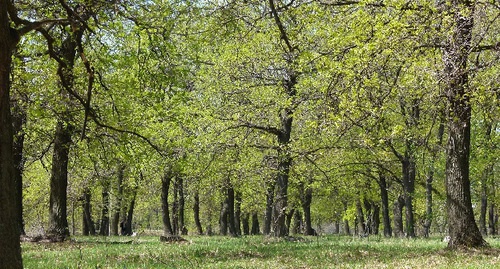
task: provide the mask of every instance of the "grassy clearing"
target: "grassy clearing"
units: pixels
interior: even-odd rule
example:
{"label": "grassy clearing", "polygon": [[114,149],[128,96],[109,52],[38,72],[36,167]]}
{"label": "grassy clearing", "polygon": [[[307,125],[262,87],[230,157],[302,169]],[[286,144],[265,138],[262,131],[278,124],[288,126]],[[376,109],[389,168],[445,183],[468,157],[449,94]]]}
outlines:
{"label": "grassy clearing", "polygon": [[191,243],[177,244],[167,244],[159,242],[158,237],[144,237],[139,238],[123,237],[74,237],[72,242],[58,243],[22,243],[25,268],[192,268],[428,268],[500,268],[500,239],[487,239],[494,249],[487,251],[466,251],[455,252],[444,250],[445,245],[440,238],[422,239],[391,239],[379,238],[361,239],[350,237],[329,236],[325,237],[307,237],[303,242],[292,242],[259,236],[237,238],[221,237],[186,237]]}

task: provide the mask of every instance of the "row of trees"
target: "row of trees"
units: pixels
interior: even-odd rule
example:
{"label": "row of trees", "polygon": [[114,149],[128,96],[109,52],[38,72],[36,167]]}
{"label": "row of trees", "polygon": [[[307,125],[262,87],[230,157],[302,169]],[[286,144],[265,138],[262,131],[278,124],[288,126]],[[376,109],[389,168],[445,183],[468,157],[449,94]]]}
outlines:
{"label": "row of trees", "polygon": [[[0,246],[0,267],[22,267],[18,235],[39,227],[53,240],[63,240],[69,235],[68,212],[72,212],[72,231],[80,227],[84,234],[119,234],[132,234],[132,220],[146,228],[161,224],[166,236],[184,233],[193,227],[199,234],[212,232],[212,225],[218,225],[220,234],[256,234],[261,232],[279,237],[298,231],[314,235],[313,221],[337,223],[344,221],[343,230],[348,233],[353,222],[357,233],[378,233],[380,216],[385,235],[416,237],[419,228],[426,237],[434,226],[447,224],[451,247],[486,245],[481,234],[496,233],[498,216],[495,172],[498,168],[499,71],[498,6],[492,1],[407,2],[403,1],[146,1],[46,1],[29,3],[0,0],[1,143]],[[187,205],[193,205],[193,214],[185,214]],[[81,214],[82,224],[74,218],[75,212]]]}

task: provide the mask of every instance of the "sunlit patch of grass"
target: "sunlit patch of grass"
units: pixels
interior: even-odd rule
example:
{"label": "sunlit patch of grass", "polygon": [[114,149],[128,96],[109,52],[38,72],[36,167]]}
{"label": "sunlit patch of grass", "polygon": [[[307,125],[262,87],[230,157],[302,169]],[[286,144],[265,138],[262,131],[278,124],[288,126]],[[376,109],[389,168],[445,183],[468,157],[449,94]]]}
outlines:
{"label": "sunlit patch of grass", "polygon": [[74,237],[72,241],[61,243],[23,243],[23,253],[25,268],[500,268],[500,239],[488,239],[492,249],[486,250],[453,251],[445,250],[445,245],[440,238],[422,239],[390,239],[375,237],[361,239],[354,237],[337,236],[319,237],[306,237],[303,241],[291,242],[287,240],[255,236],[237,238],[225,237],[187,237],[189,244],[167,244],[159,242],[158,237],[143,237],[138,238],[126,237]]}

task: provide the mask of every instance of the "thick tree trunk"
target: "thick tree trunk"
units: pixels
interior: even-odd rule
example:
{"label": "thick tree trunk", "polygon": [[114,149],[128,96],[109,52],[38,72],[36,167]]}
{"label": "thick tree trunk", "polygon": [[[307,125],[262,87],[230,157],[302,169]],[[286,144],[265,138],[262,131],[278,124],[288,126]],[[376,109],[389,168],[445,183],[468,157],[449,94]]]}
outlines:
{"label": "thick tree trunk", "polygon": [[73,131],[73,127],[67,123],[59,120],[57,123],[54,141],[54,145],[50,183],[50,195],[49,226],[48,235],[55,238],[58,240],[64,240],[69,234],[67,215],[67,195],[68,173],[69,152],[72,142],[71,138]]}
{"label": "thick tree trunk", "polygon": [[24,161],[23,152],[24,144],[24,140],[25,134],[23,129],[26,123],[27,118],[26,109],[19,104],[17,100],[14,100],[13,105],[12,112],[13,128],[14,138],[13,149],[14,159],[13,157],[14,165],[14,173],[16,184],[17,198],[18,222],[21,235],[25,235],[23,215],[23,181]]}
{"label": "thick tree trunk", "polygon": [[370,230],[371,228],[371,234],[377,235],[379,234],[380,218],[380,206],[377,204],[373,203],[372,206],[373,209],[371,217],[372,221],[371,220],[371,225]]}
{"label": "thick tree trunk", "polygon": [[197,230],[198,235],[203,235],[203,229],[200,220],[200,205],[199,194],[196,190],[194,197],[194,203],[193,207],[194,219]]}
{"label": "thick tree trunk", "polygon": [[16,205],[17,198],[16,184],[14,166],[13,161],[14,157],[13,150],[13,138],[12,121],[10,107],[10,85],[9,76],[11,72],[11,64],[13,51],[18,41],[17,32],[9,27],[9,17],[7,12],[8,0],[0,0],[0,127],[0,221],[0,268],[23,268],[19,235],[20,237],[20,229],[18,226],[18,209]]}
{"label": "thick tree trunk", "polygon": [[286,235],[288,235],[290,234],[290,230],[291,224],[294,214],[294,213],[296,210],[297,209],[293,208],[286,214]]}
{"label": "thick tree trunk", "polygon": [[161,196],[162,214],[163,228],[163,232],[165,237],[168,237],[173,235],[173,231],[170,219],[169,205],[168,200],[170,183],[172,179],[172,176],[168,173],[170,172],[166,172],[162,178],[162,189]]}
{"label": "thick tree trunk", "polygon": [[295,210],[294,215],[294,223],[292,233],[297,234],[303,233],[302,232],[303,228],[302,221],[302,216],[300,210]]}
{"label": "thick tree trunk", "polygon": [[[344,234],[346,235],[350,235],[351,233],[349,224],[349,220],[348,219],[344,219]],[[344,211],[345,213],[348,209],[348,205],[347,201],[343,201]]]}
{"label": "thick tree trunk", "polygon": [[434,171],[432,170],[428,173],[426,181],[426,214],[423,227],[424,229],[424,237],[429,237],[431,224],[432,224],[433,214],[433,206],[432,208],[433,202],[432,190]]}
{"label": "thick tree trunk", "polygon": [[382,203],[382,216],[384,228],[384,236],[387,237],[391,237],[392,235],[392,230],[390,221],[389,208],[388,188],[385,175],[380,174],[378,183],[379,183],[381,199]]}
{"label": "thick tree trunk", "polygon": [[395,237],[404,237],[403,222],[403,220],[402,211],[405,204],[405,200],[404,200],[403,196],[399,196],[397,200],[394,202],[393,213],[393,217],[394,225],[393,232]]}
{"label": "thick tree trunk", "polygon": [[489,224],[488,227],[488,233],[491,235],[497,235],[498,231],[497,229],[498,219],[498,215],[495,214],[495,208],[496,208],[494,203],[490,203],[488,213]]}
{"label": "thick tree trunk", "polygon": [[234,209],[235,200],[235,196],[234,189],[231,183],[229,182],[228,181],[229,185],[227,187],[227,221],[230,235],[232,236],[236,236],[235,219],[235,212],[234,214],[235,208]]}
{"label": "thick tree trunk", "polygon": [[178,208],[178,218],[179,222],[178,226],[178,230],[177,234],[186,235],[187,235],[187,229],[185,226],[185,201],[184,184],[183,177],[179,176],[178,179],[177,189],[178,195],[178,203],[179,207]]}
{"label": "thick tree trunk", "polygon": [[86,187],[85,186],[83,193],[83,230],[82,234],[86,236],[91,235],[95,235],[96,233],[94,223],[92,219],[91,197],[91,193],[90,188]]}
{"label": "thick tree trunk", "polygon": [[242,234],[241,229],[241,207],[242,201],[241,192],[236,192],[235,195],[235,206],[234,215],[235,231],[236,235],[240,235]]}
{"label": "thick tree trunk", "polygon": [[312,227],[311,216],[312,191],[311,187],[305,186],[304,187],[302,183],[300,187],[301,195],[301,199],[302,207],[304,215],[304,234],[307,235],[313,235],[316,233],[315,232]]}
{"label": "thick tree trunk", "polygon": [[245,213],[244,215],[243,213],[241,220],[242,218],[243,235],[249,235],[250,233],[250,222],[249,224],[250,219],[250,215],[249,213]]}
{"label": "thick tree trunk", "polygon": [[280,145],[278,152],[278,171],[276,183],[275,202],[273,221],[273,235],[277,237],[283,237],[287,235],[285,217],[286,219],[286,212],[288,204],[288,184],[290,168],[292,164],[292,160],[289,154],[288,149],[290,139],[292,123],[292,112],[287,109],[282,116],[282,125],[283,129],[280,133],[278,140]]}
{"label": "thick tree trunk", "polygon": [[271,233],[272,215],[273,212],[274,194],[275,185],[274,182],[270,182],[267,187],[266,198],[266,207],[264,221],[264,229],[263,234],[268,235]]}
{"label": "thick tree trunk", "polygon": [[112,217],[110,231],[111,229],[111,235],[113,235],[117,236],[119,233],[118,226],[120,222],[120,213],[122,210],[123,188],[123,182],[124,178],[125,166],[123,165],[119,165],[117,172],[117,182],[116,189],[117,191],[115,200],[115,204],[113,208],[113,215]]}
{"label": "thick tree trunk", "polygon": [[372,208],[372,204],[370,200],[364,199],[363,202],[365,210],[366,221],[365,222],[365,232],[364,230],[365,235],[372,234],[372,219],[373,215]]}
{"label": "thick tree trunk", "polygon": [[448,230],[450,238],[448,247],[453,248],[486,246],[486,244],[476,224],[472,207],[470,188],[469,170],[471,105],[469,99],[471,95],[471,91],[469,87],[467,62],[469,57],[474,21],[475,2],[462,0],[452,1],[446,8],[450,15],[454,16],[454,26],[443,52],[445,85],[445,91],[448,101],[448,113],[447,117],[448,133],[445,180],[447,203]]}
{"label": "thick tree trunk", "polygon": [[122,235],[129,235],[129,236],[133,234],[133,225],[132,227],[133,219],[133,215],[135,207],[136,198],[137,194],[138,184],[136,184],[136,185],[132,191],[132,195],[130,203],[128,207],[127,215],[125,225],[124,223],[124,227],[125,231],[122,232]]}
{"label": "thick tree trunk", "polygon": [[356,215],[357,229],[358,235],[365,235],[366,231],[365,221],[364,214],[362,208],[360,199],[358,198],[356,201]]}
{"label": "thick tree trunk", "polygon": [[259,225],[258,214],[254,212],[252,215],[252,222],[251,235],[256,235],[260,234],[260,229]]}
{"label": "thick tree trunk", "polygon": [[226,236],[228,231],[228,225],[229,227],[228,220],[228,201],[227,196],[221,204],[221,207],[219,219],[219,231],[220,235],[222,235]]}
{"label": "thick tree trunk", "polygon": [[109,236],[109,202],[110,204],[109,197],[109,192],[110,186],[109,179],[104,179],[102,193],[102,203],[101,220],[100,224],[99,235],[104,236]]}
{"label": "thick tree trunk", "polygon": [[178,175],[173,176],[173,193],[172,214],[172,221],[171,219],[172,226],[172,230],[173,234],[178,235],[180,230],[179,223],[179,201],[178,194],[179,182]]}
{"label": "thick tree trunk", "polygon": [[404,196],[405,210],[405,217],[406,221],[405,230],[406,236],[412,238],[416,237],[415,233],[413,205],[413,198],[415,186],[415,182],[416,170],[415,163],[412,156],[406,156],[405,157],[402,163],[403,177]]}

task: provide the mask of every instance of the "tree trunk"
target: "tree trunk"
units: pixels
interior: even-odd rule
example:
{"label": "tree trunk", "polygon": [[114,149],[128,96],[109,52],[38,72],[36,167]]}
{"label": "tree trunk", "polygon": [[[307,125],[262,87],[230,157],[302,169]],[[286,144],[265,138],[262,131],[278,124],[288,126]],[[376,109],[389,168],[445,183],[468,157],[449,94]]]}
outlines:
{"label": "tree trunk", "polygon": [[278,152],[278,171],[276,183],[275,202],[275,207],[273,211],[274,214],[273,219],[273,235],[277,237],[283,237],[287,235],[285,217],[286,219],[286,212],[288,204],[288,187],[289,173],[292,161],[288,151],[288,146],[290,138],[292,122],[291,111],[286,110],[282,119],[283,125],[283,129],[278,138],[280,146]]}
{"label": "tree trunk", "polygon": [[426,214],[423,226],[424,230],[424,237],[429,237],[431,224],[432,224],[433,215],[433,211],[432,204],[433,206],[432,190],[434,171],[432,170],[428,172],[428,173],[426,181]]}
{"label": "tree trunk", "polygon": [[235,231],[236,235],[240,235],[242,234],[241,229],[241,207],[242,201],[241,192],[236,192],[235,197],[235,208],[234,215]]}
{"label": "tree trunk", "polygon": [[171,220],[172,226],[172,230],[173,234],[178,235],[180,230],[179,223],[179,205],[178,190],[179,186],[178,175],[176,174],[173,178],[173,193],[172,214],[172,222]]}
{"label": "tree trunk", "polygon": [[16,184],[14,167],[13,138],[12,121],[10,107],[10,85],[9,76],[11,72],[11,68],[12,54],[19,39],[17,31],[9,27],[8,4],[9,6],[9,0],[0,0],[0,127],[0,213],[0,268],[23,268],[21,250],[19,236],[20,236],[18,224],[18,209],[16,205],[17,198]]}
{"label": "tree trunk", "polygon": [[14,100],[12,109],[13,131],[14,135],[13,148],[14,159],[13,157],[14,165],[14,173],[16,184],[17,198],[18,222],[21,235],[25,235],[23,215],[23,183],[24,159],[23,155],[24,141],[25,134],[23,129],[26,123],[27,118],[26,109],[22,107],[16,100]]}
{"label": "tree trunk", "polygon": [[227,204],[226,202],[227,208],[227,215],[226,215],[229,232],[231,236],[236,236],[235,219],[235,211],[234,207],[235,201],[235,196],[234,189],[228,177],[228,183],[226,191],[227,191]]}
{"label": "tree trunk", "polygon": [[405,204],[405,200],[404,200],[403,196],[399,196],[397,200],[394,202],[393,213],[394,228],[393,231],[395,237],[404,237],[403,222],[402,210]]}
{"label": "tree trunk", "polygon": [[297,209],[293,208],[286,214],[286,235],[289,235],[290,233],[291,222],[293,218],[294,214],[294,213],[296,210]]}
{"label": "tree trunk", "polygon": [[133,228],[132,223],[133,219],[133,215],[135,207],[136,198],[137,194],[137,190],[139,185],[137,182],[132,191],[132,196],[128,209],[126,221],[124,226],[125,230],[126,231],[122,232],[123,235],[127,235],[129,236],[133,234]]}
{"label": "tree trunk", "polygon": [[57,239],[54,240],[64,240],[69,234],[67,215],[67,194],[68,172],[69,150],[72,143],[71,137],[73,131],[73,127],[67,123],[60,120],[57,123],[54,141],[54,145],[50,183],[50,197],[49,226],[48,235]]}
{"label": "tree trunk", "polygon": [[109,202],[110,204],[109,197],[109,190],[110,186],[109,179],[104,179],[102,193],[102,204],[101,219],[100,226],[99,235],[104,236],[109,236]]}
{"label": "tree trunk", "polygon": [[72,136],[74,129],[72,122],[72,116],[68,108],[72,106],[69,91],[74,89],[74,76],[73,71],[77,46],[76,39],[80,33],[74,32],[67,35],[62,42],[58,52],[60,59],[57,72],[61,85],[60,96],[67,107],[61,109],[57,123],[54,138],[54,145],[50,183],[49,229],[48,234],[61,240],[70,235],[69,232],[67,218],[67,196],[68,174],[69,151],[72,144]]}
{"label": "tree trunk", "polygon": [[258,218],[258,214],[254,212],[252,215],[252,222],[251,235],[258,235],[260,232],[259,222]]}
{"label": "tree trunk", "polygon": [[162,189],[161,196],[162,214],[163,228],[163,232],[165,237],[168,237],[173,235],[173,231],[172,226],[170,220],[169,205],[168,200],[170,183],[172,179],[171,177],[172,177],[170,173],[166,172],[162,178]]}
{"label": "tree trunk", "polygon": [[372,203],[372,207],[373,209],[371,219],[372,219],[371,224],[371,234],[377,235],[379,234],[380,216],[380,207],[378,204]]}
{"label": "tree trunk", "polygon": [[302,233],[302,216],[300,210],[295,210],[294,217],[294,223],[292,232],[295,234],[299,234]]}
{"label": "tree trunk", "polygon": [[381,199],[382,203],[382,213],[384,229],[384,236],[387,237],[391,237],[392,235],[392,230],[390,221],[389,210],[388,188],[385,175],[380,174],[378,183],[379,183]]}
{"label": "tree trunk", "polygon": [[91,196],[91,192],[89,187],[85,187],[83,193],[83,230],[82,234],[86,236],[91,235],[95,235],[96,233],[94,223],[92,219]]}
{"label": "tree trunk", "polygon": [[366,214],[365,213],[366,218],[365,223],[365,229],[364,233],[367,234],[365,235],[372,234],[372,218],[373,216],[372,205],[371,201],[367,200],[368,199],[363,199],[363,202]]}
{"label": "tree trunk", "polygon": [[416,237],[415,233],[414,224],[413,201],[412,203],[414,193],[415,185],[415,178],[416,174],[415,167],[415,162],[412,156],[406,155],[402,163],[403,177],[404,196],[405,210],[406,223],[405,221],[405,230],[406,236],[412,238]]}
{"label": "tree trunk", "polygon": [[359,235],[365,235],[366,231],[365,220],[362,208],[360,199],[358,198],[356,201],[356,212],[357,230]]}
{"label": "tree trunk", "polygon": [[263,233],[268,236],[271,232],[272,216],[273,211],[274,195],[274,190],[275,186],[274,182],[270,182],[267,187],[266,198],[266,208],[264,222],[264,229]]}
{"label": "tree trunk", "polygon": [[495,214],[495,205],[494,203],[490,203],[488,214],[489,224],[489,234],[492,235],[497,235],[498,232],[497,227],[498,219],[498,215]]}
{"label": "tree trunk", "polygon": [[300,184],[301,198],[302,207],[304,215],[304,234],[307,235],[314,235],[314,231],[312,227],[311,216],[311,212],[310,208],[312,201],[312,189],[308,186],[305,187],[304,184]]}
{"label": "tree trunk", "polygon": [[178,226],[178,230],[177,234],[186,235],[187,235],[187,229],[185,226],[185,203],[184,184],[183,177],[179,175],[178,180],[177,188],[178,196],[178,206],[179,204],[178,211],[178,218],[179,222]]}
{"label": "tree trunk", "polygon": [[219,231],[220,235],[227,235],[228,227],[228,201],[227,196],[221,204],[221,207],[219,221]]}
{"label": "tree trunk", "polygon": [[249,223],[250,215],[249,213],[246,213],[242,215],[242,221],[243,231],[243,235],[249,235],[250,233],[250,227]]}
{"label": "tree trunk", "polygon": [[113,209],[113,218],[112,216],[110,231],[111,229],[111,235],[115,235],[116,236],[119,234],[118,225],[120,221],[120,213],[122,209],[123,189],[123,182],[124,178],[125,166],[123,165],[119,165],[117,173],[117,192],[115,201],[116,201]]}
{"label": "tree trunk", "polygon": [[200,220],[200,207],[199,194],[196,190],[194,197],[194,203],[193,207],[194,219],[197,230],[198,235],[203,235],[203,229]]}
{"label": "tree trunk", "polygon": [[[348,219],[344,219],[344,234],[346,235],[350,235],[351,233],[349,224],[349,220]],[[344,211],[345,213],[348,210],[348,206],[347,201],[343,201]]]}
{"label": "tree trunk", "polygon": [[443,51],[445,85],[445,91],[448,101],[448,112],[447,116],[448,134],[445,180],[447,203],[446,201],[449,237],[448,247],[453,248],[486,246],[486,244],[476,224],[472,207],[470,190],[469,167],[470,143],[470,130],[471,106],[470,101],[471,91],[469,87],[467,62],[469,57],[474,21],[475,2],[462,0],[450,2],[446,8],[450,15],[454,15],[454,28]]}

